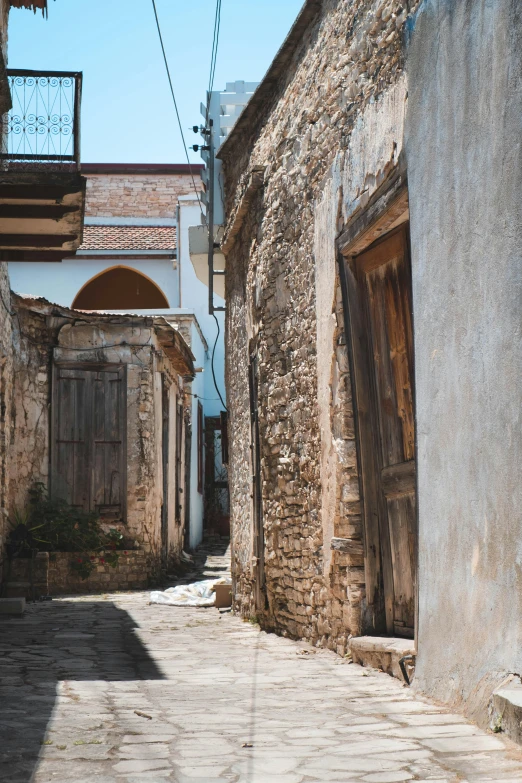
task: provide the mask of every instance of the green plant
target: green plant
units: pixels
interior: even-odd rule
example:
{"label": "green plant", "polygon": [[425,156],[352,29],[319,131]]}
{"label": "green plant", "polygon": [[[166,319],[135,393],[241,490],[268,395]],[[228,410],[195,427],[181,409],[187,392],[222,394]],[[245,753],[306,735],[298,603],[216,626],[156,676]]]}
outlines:
{"label": "green plant", "polygon": [[60,552],[74,552],[78,555],[71,560],[70,568],[83,579],[88,578],[98,562],[116,568],[124,541],[123,536],[117,529],[110,529],[108,533],[102,529],[98,515],[73,506],[62,499],[50,497],[44,485],[38,481],[29,492],[29,506],[22,511],[15,510],[12,521],[12,528],[8,536],[7,549],[9,556],[31,557],[37,551]]}

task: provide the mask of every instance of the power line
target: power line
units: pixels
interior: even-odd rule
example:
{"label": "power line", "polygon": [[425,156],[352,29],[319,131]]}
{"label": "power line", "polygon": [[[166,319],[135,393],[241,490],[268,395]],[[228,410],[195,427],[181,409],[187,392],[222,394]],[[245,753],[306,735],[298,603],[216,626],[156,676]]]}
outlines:
{"label": "power line", "polygon": [[221,9],[221,0],[216,0],[216,7],[214,24],[213,39],[210,67],[209,80],[207,95],[206,120],[208,126],[211,95],[213,88],[217,57],[220,27]]}
{"label": "power line", "polygon": [[[157,29],[168,79],[178,124],[187,161],[189,168],[192,181],[201,212],[203,215],[203,210],[194,178],[192,170],[192,165],[190,161],[184,135],[176,99],[169,67],[165,49],[155,0],[152,0]],[[219,4],[222,0],[218,0]]]}
{"label": "power line", "polygon": [[218,320],[215,314],[213,312],[212,314],[216,322],[217,329],[217,333],[212,353],[211,360],[211,367],[214,385],[224,409],[228,414],[228,409],[224,401],[218,386],[216,379],[214,367],[214,356],[217,344],[219,339],[220,333],[220,329]]}

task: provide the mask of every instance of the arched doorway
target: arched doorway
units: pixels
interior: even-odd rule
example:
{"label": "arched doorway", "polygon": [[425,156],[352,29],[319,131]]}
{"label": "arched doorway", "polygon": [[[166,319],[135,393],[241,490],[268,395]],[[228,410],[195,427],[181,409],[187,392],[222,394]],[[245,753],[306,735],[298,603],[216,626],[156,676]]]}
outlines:
{"label": "arched doorway", "polygon": [[118,266],[107,270],[94,277],[84,285],[75,298],[72,307],[81,310],[124,310],[159,309],[170,308],[167,299],[155,283],[143,274],[127,267]]}

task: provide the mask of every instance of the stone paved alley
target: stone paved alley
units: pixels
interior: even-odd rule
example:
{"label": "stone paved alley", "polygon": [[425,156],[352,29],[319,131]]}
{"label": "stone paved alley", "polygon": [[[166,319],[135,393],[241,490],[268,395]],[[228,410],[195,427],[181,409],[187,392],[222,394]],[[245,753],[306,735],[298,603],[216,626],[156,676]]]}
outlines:
{"label": "stone paved alley", "polygon": [[[410,780],[444,783],[522,781],[522,752],[496,736],[483,733],[462,718],[415,697],[411,691],[387,675],[365,670],[331,653],[261,632],[258,627],[217,609],[184,609],[148,604],[148,592],[61,599],[29,606],[24,619],[2,619],[0,651],[2,655],[0,780],[12,783],[123,783],[217,783],[222,780],[237,783],[356,783],[397,783]],[[228,567],[225,557],[208,557],[200,574],[220,574]]]}

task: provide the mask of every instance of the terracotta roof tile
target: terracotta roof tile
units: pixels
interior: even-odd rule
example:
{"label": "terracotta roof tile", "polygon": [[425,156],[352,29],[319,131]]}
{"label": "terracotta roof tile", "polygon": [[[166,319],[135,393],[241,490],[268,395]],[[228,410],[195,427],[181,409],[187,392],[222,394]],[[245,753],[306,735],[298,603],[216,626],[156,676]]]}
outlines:
{"label": "terracotta roof tile", "polygon": [[174,250],[176,246],[176,228],[172,226],[132,226],[84,225],[83,242],[78,251],[87,250]]}

